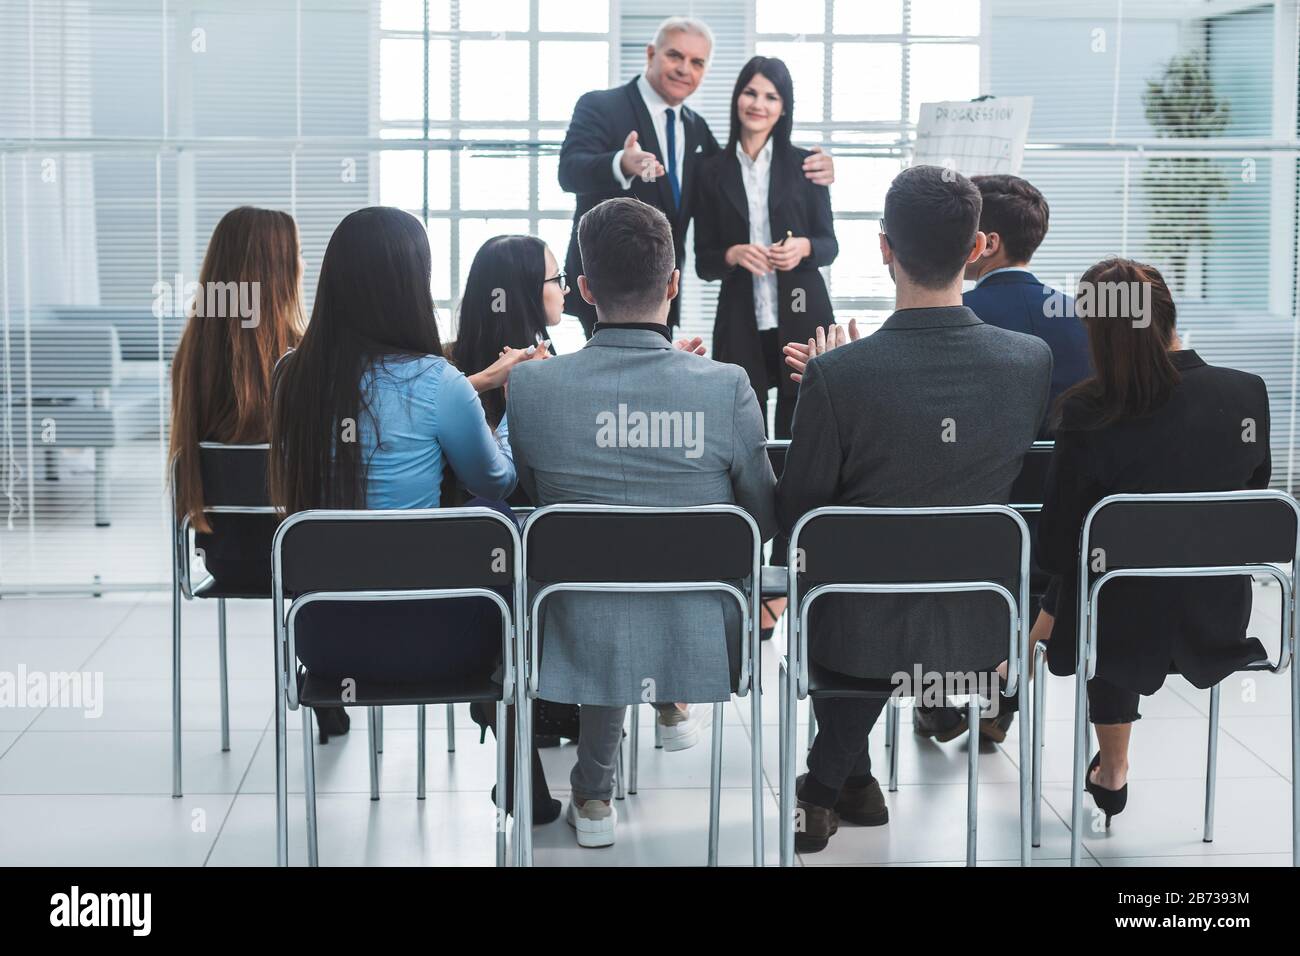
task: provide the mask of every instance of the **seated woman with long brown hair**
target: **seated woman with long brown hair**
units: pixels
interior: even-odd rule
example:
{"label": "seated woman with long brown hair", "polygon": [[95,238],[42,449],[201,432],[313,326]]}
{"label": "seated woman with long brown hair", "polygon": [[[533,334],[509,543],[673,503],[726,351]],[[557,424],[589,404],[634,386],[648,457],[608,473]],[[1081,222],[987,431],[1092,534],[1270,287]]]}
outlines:
{"label": "seated woman with long brown hair", "polygon": [[[1125,259],[1107,259],[1090,268],[1080,280],[1079,314],[1086,326],[1094,375],[1064,393],[1058,405],[1056,439],[1038,531],[1040,565],[1055,575],[1030,638],[1049,641],[1048,663],[1053,674],[1072,674],[1076,664],[1079,541],[1084,517],[1101,498],[1118,493],[1209,492],[1268,487],[1271,470],[1268,397],[1264,381],[1254,374],[1210,365],[1180,342],[1172,296],[1157,268]],[[1199,688],[1209,688],[1243,666],[1266,657],[1262,644],[1245,634],[1251,610],[1250,577],[1223,578],[1116,580],[1103,592],[1097,639],[1104,652],[1098,658],[1096,676],[1088,682],[1089,712],[1100,747],[1089,768],[1085,786],[1109,823],[1126,806],[1129,740],[1141,696],[1154,694],[1174,671]],[[1244,419],[1258,424],[1252,440],[1242,440]],[[1108,294],[1122,287],[1123,297]]]}
{"label": "seated woman with long brown hair", "polygon": [[[287,212],[240,206],[226,213],[213,231],[199,275],[199,293],[173,358],[170,452],[176,463],[175,490],[178,515],[188,515],[206,568],[223,591],[269,596],[271,588],[270,547],[278,521],[275,516],[205,514],[199,461],[199,443],[260,444],[269,441],[273,369],[280,358],[298,344],[305,326],[302,298],[303,265],[296,222]],[[241,302],[252,302],[252,315],[205,315],[206,289],[233,289]],[[347,732],[350,720],[342,709],[321,711],[318,715],[321,741]]]}

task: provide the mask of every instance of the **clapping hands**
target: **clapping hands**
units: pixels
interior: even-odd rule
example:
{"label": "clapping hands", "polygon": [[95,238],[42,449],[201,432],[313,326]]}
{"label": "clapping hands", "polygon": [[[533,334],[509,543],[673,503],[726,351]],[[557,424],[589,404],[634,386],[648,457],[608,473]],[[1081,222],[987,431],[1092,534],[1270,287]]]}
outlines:
{"label": "clapping hands", "polygon": [[841,345],[860,339],[860,332],[855,319],[851,319],[847,328],[839,325],[831,325],[828,329],[818,326],[815,338],[810,338],[807,343],[789,343],[783,349],[786,365],[793,370],[791,377],[793,381],[800,382],[808,362],[813,358]]}

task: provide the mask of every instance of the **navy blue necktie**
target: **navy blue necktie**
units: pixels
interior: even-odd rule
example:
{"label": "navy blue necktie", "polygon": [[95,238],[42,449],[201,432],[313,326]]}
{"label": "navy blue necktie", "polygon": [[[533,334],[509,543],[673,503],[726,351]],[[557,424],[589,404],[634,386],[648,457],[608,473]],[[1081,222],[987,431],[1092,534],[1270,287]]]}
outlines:
{"label": "navy blue necktie", "polygon": [[676,143],[675,114],[672,108],[667,108],[666,115],[667,163],[666,165],[675,203],[679,208],[681,203],[681,190],[676,157]]}

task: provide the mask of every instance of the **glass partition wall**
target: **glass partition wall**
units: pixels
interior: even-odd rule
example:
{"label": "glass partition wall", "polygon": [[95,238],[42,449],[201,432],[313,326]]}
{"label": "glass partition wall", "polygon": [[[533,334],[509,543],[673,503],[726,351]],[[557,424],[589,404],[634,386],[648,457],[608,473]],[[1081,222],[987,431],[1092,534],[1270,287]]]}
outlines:
{"label": "glass partition wall", "polygon": [[[562,261],[574,202],[556,183],[558,145],[578,94],[633,78],[656,25],[669,11],[707,19],[718,38],[713,67],[692,103],[725,143],[732,83],[739,66],[754,52],[785,58],[796,82],[796,139],[834,151],[838,178],[832,192],[842,253],[827,275],[838,316],[877,326],[892,308],[892,286],[876,252],[876,224],[889,180],[909,160],[920,102],[988,95],[1035,97],[1022,174],[1041,187],[1052,207],[1051,231],[1033,263],[1038,276],[1068,292],[1087,266],[1108,254],[1155,262],[1174,286],[1184,339],[1208,360],[1264,375],[1271,394],[1275,486],[1294,488],[1296,378],[1300,333],[1297,305],[1297,2],[1103,0],[1084,9],[1063,0],[814,0],[800,5],[762,0],[694,0],[667,7],[655,0],[0,0],[0,595],[44,591],[90,592],[166,586],[169,568],[166,440],[171,358],[208,237],[221,214],[242,203],[286,209],[300,224],[308,310],[331,229],[350,211],[373,202],[402,207],[425,221],[434,253],[433,291],[444,333],[454,336],[454,311],[473,252],[491,234],[528,231],[543,237]],[[699,282],[688,259],[683,319],[691,332],[711,332],[716,287]],[[574,322],[556,336],[562,350],[581,343]]]}

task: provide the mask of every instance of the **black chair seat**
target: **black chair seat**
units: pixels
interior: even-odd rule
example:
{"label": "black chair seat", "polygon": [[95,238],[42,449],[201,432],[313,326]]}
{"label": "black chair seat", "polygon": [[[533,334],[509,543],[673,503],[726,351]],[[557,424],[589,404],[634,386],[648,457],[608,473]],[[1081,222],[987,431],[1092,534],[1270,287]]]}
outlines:
{"label": "black chair seat", "polygon": [[787,597],[788,579],[788,572],[785,566],[761,566],[760,571],[760,597],[765,598]]}
{"label": "black chair seat", "polygon": [[438,679],[419,682],[394,682],[356,681],[355,698],[344,703],[340,700],[341,682],[335,678],[324,678],[312,675],[300,668],[298,674],[298,687],[299,699],[302,704],[314,707],[431,705],[451,703],[494,702],[502,699],[502,685],[488,677],[475,681]]}
{"label": "black chair seat", "polygon": [[892,696],[896,685],[888,679],[871,679],[854,677],[830,670],[810,660],[809,665],[809,695],[814,697],[841,698],[875,698]]}
{"label": "black chair seat", "polygon": [[260,591],[238,584],[228,587],[212,577],[193,590],[193,597],[199,599],[235,599],[268,600],[272,597],[269,588]]}

